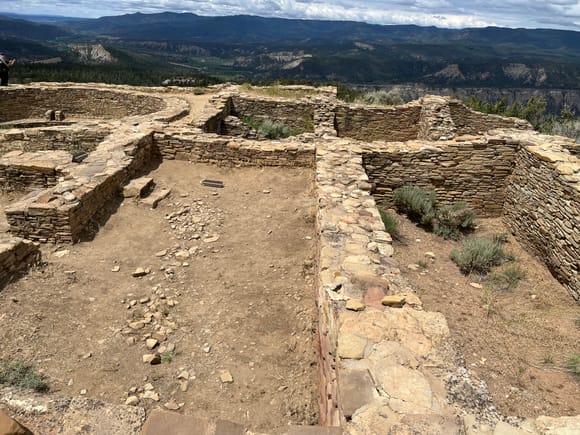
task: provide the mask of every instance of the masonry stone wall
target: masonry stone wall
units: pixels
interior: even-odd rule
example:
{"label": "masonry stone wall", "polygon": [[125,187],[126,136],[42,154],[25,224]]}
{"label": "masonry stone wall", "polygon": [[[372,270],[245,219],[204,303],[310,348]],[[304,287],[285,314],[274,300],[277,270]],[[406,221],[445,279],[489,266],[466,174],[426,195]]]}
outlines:
{"label": "masonry stone wall", "polygon": [[275,166],[308,167],[314,167],[314,145],[289,140],[279,141],[254,141],[237,138],[229,138],[213,134],[199,134],[193,133],[186,129],[167,129],[162,133],[156,133],[155,138],[155,144],[159,154],[165,159],[174,159],[233,166]]}
{"label": "masonry stone wall", "polygon": [[40,261],[41,255],[37,245],[30,241],[7,235],[2,235],[0,238],[0,288],[11,280],[14,276]]}
{"label": "masonry stone wall", "polygon": [[504,222],[516,236],[542,260],[562,284],[568,289],[575,300],[580,303],[580,195],[580,159],[567,151],[564,139],[544,136],[521,138],[524,145],[516,158],[514,171],[508,182]]}
{"label": "masonry stone wall", "polygon": [[231,100],[231,114],[242,119],[246,117],[258,120],[269,119],[282,122],[291,128],[303,132],[314,132],[314,109],[312,105],[307,102],[305,102],[254,97],[244,95],[234,94]]}
{"label": "masonry stone wall", "polygon": [[405,141],[417,138],[421,106],[417,101],[405,105],[389,107],[374,107],[354,105],[336,105],[336,111],[335,126],[339,137],[346,137],[360,140],[371,141],[381,140],[388,141]]}
{"label": "masonry stone wall", "polygon": [[65,151],[42,151],[34,153],[25,153],[21,151],[14,151],[4,155],[0,160],[0,186],[13,190],[23,190],[39,188],[45,188],[56,185],[58,178],[66,173],[69,167],[75,164],[71,160],[71,154]]}
{"label": "masonry stone wall", "polygon": [[451,141],[430,142],[424,141],[411,141],[403,143],[389,143],[373,146],[369,145],[363,146],[363,164],[374,187],[373,193],[378,200],[388,204],[392,203],[392,195],[394,190],[405,185],[411,184],[435,191],[439,203],[446,204],[465,200],[481,216],[501,216],[506,195],[507,180],[512,172],[518,144],[511,144],[505,139],[488,136],[475,140],[467,140],[461,137]]}
{"label": "masonry stone wall", "polygon": [[0,105],[0,122],[31,118],[43,118],[46,110],[62,110],[69,119],[95,118],[104,119],[116,119],[128,116],[148,114],[162,110],[165,106],[164,100],[151,95],[125,92],[124,91],[84,87],[66,87],[58,88],[33,86],[35,87],[11,87],[0,90],[2,100],[10,103]]}
{"label": "masonry stone wall", "polygon": [[524,120],[516,118],[509,118],[496,115],[485,114],[471,110],[461,102],[457,100],[448,99],[450,112],[457,134],[462,135],[470,134],[475,135],[481,134],[491,129],[509,129],[528,130],[532,128],[530,124]]}
{"label": "masonry stone wall", "polygon": [[96,149],[97,145],[110,133],[110,129],[105,126],[94,125],[96,126],[68,127],[49,127],[37,128],[0,130],[0,155],[6,152],[16,150],[20,150],[28,152],[33,152],[45,150],[68,150],[72,152],[79,150],[90,152]]}

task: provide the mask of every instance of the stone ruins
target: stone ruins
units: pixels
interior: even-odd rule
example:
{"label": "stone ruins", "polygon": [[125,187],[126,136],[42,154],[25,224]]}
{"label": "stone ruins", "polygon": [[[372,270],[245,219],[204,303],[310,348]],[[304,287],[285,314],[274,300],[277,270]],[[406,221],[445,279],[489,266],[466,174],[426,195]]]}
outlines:
{"label": "stone ruins", "polygon": [[[337,100],[335,88],[308,88],[308,95],[298,100],[257,96],[230,85],[215,87],[210,102],[201,113],[191,114],[185,91],[172,88],[137,88],[101,85],[43,84],[0,89],[1,98],[12,103],[0,105],[0,180],[5,187],[32,191],[4,208],[10,232],[0,235],[0,280],[4,283],[40,260],[39,243],[75,243],[83,239],[95,220],[132,180],[145,174],[152,159],[177,159],[231,166],[286,166],[310,168],[316,175],[318,257],[316,262],[319,323],[319,427],[291,433],[408,434],[500,433],[505,434],[580,433],[580,417],[540,417],[517,428],[500,421],[494,431],[475,422],[496,412],[490,403],[489,415],[481,416],[469,400],[462,400],[452,393],[469,382],[469,373],[457,369],[446,356],[447,322],[442,314],[426,311],[395,265],[390,235],[384,230],[376,202],[389,202],[394,189],[410,183],[435,190],[442,203],[464,200],[482,216],[503,217],[507,226],[528,249],[536,254],[570,293],[570,303],[580,302],[580,174],[579,147],[570,139],[537,134],[526,121],[478,113],[449,98],[430,96],[398,107],[353,106]],[[255,140],[240,119],[278,119],[302,134],[281,140]]]}

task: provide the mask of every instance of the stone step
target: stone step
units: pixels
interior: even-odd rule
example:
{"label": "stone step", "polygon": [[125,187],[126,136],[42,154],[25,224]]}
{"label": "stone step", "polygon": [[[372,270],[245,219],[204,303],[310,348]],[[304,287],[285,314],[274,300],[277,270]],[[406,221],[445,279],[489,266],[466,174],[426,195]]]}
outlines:
{"label": "stone step", "polygon": [[152,192],[145,198],[141,200],[142,203],[149,206],[154,209],[155,208],[156,208],[160,201],[164,199],[170,194],[171,190],[169,189],[158,189],[160,190],[155,190]]}
{"label": "stone step", "polygon": [[153,186],[153,178],[147,177],[142,177],[131,180],[123,189],[122,196],[126,198],[137,197],[143,197],[147,195]]}

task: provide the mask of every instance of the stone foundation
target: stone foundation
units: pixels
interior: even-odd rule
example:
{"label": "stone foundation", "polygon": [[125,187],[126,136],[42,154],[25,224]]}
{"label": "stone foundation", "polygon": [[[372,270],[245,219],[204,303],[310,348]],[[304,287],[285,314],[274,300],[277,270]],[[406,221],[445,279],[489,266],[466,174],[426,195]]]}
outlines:
{"label": "stone foundation", "polygon": [[28,240],[25,240],[15,237],[3,235],[0,238],[0,287],[3,286],[19,273],[40,262],[41,255],[38,246]]}
{"label": "stone foundation", "polygon": [[[122,185],[139,174],[152,158],[180,159],[231,166],[295,166],[316,168],[318,255],[316,285],[319,314],[319,334],[320,424],[342,428],[347,434],[386,433],[465,433],[461,404],[450,404],[444,380],[456,368],[445,352],[449,332],[443,315],[422,310],[421,302],[403,279],[392,257],[391,238],[384,230],[374,195],[381,201],[389,202],[394,188],[411,183],[434,189],[441,202],[468,201],[481,215],[498,216],[504,213],[508,225],[523,242],[538,253],[578,300],[579,214],[580,166],[577,157],[570,153],[572,142],[521,131],[529,126],[521,121],[477,114],[449,99],[426,97],[421,101],[391,108],[337,105],[333,98],[311,97],[294,104],[236,96],[229,87],[216,96],[192,125],[166,125],[188,112],[180,99],[163,98],[166,109],[144,117],[135,115],[110,123],[112,133],[81,163],[68,169],[54,186],[30,194],[6,210],[12,233],[43,242],[77,242],[105,206],[115,202]],[[235,113],[243,117],[251,111],[253,116],[292,121],[306,129],[312,121],[312,133],[281,141],[255,141],[223,136],[224,118]],[[574,418],[549,421],[572,428],[578,423]],[[529,433],[540,433],[547,419],[541,416]],[[500,127],[512,130],[489,131]]]}
{"label": "stone foundation", "polygon": [[5,154],[0,160],[0,185],[11,190],[23,190],[45,188],[56,185],[59,177],[67,173],[73,165],[71,154],[65,151],[44,151],[33,153],[25,153],[21,151],[15,151]]}
{"label": "stone foundation", "polygon": [[188,160],[196,162],[233,166],[279,166],[314,167],[314,145],[294,141],[290,139],[279,141],[254,141],[237,138],[229,138],[213,134],[198,134],[187,129],[166,129],[164,133],[155,134],[155,144],[160,155],[165,159],[171,159]]}

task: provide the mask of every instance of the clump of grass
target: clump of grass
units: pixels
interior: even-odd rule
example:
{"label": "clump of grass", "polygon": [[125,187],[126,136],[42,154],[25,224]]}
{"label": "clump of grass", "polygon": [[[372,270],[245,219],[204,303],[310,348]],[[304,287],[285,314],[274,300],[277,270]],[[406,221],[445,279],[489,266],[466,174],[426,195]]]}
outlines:
{"label": "clump of grass", "polygon": [[450,257],[458,266],[463,273],[467,274],[475,272],[477,273],[486,274],[494,267],[500,265],[508,260],[508,255],[503,249],[502,243],[492,238],[484,237],[472,237],[463,241],[461,249],[452,249]]}
{"label": "clump of grass", "polygon": [[383,209],[379,208],[379,212],[383,223],[385,228],[385,231],[389,233],[392,237],[396,237],[398,233],[398,223],[395,218],[391,216],[386,212]]}
{"label": "clump of grass", "polygon": [[580,316],[578,316],[575,321],[576,328],[580,330]]}
{"label": "clump of grass", "polygon": [[569,369],[574,375],[579,376],[580,376],[580,353],[577,353],[573,355],[568,359],[568,363],[567,365]]}
{"label": "clump of grass", "polygon": [[552,354],[545,354],[543,358],[543,363],[546,364],[553,364],[554,360],[554,358]]}
{"label": "clump of grass", "polygon": [[464,231],[473,229],[476,216],[475,212],[464,202],[460,202],[449,205],[442,206],[436,210],[436,223],[434,233],[446,239],[457,240],[460,235],[460,231]]}
{"label": "clump of grass", "polygon": [[174,359],[177,354],[175,350],[171,351],[168,350],[160,354],[161,360],[163,363],[170,362]]}
{"label": "clump of grass", "polygon": [[12,362],[4,360],[0,360],[0,384],[5,384],[33,390],[40,392],[45,392],[49,390],[49,386],[45,379],[45,376],[38,373],[32,365],[20,359]]}
{"label": "clump of grass", "polygon": [[[516,265],[512,265],[504,268],[504,269],[495,271],[491,273],[488,279],[493,287],[500,290],[512,290],[516,288],[520,281],[524,279],[526,275],[524,271],[520,267]],[[509,255],[505,258],[510,259]]]}
{"label": "clump of grass", "polygon": [[423,225],[431,225],[436,214],[435,209],[436,196],[434,192],[415,186],[408,185],[397,189],[393,193],[393,201],[398,208],[412,219],[418,220]]}
{"label": "clump of grass", "polygon": [[428,268],[428,264],[426,260],[421,259],[419,260],[418,260],[416,264],[422,269],[426,269]]}

